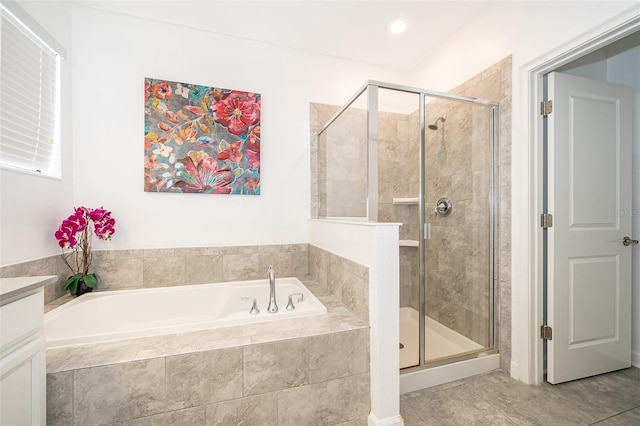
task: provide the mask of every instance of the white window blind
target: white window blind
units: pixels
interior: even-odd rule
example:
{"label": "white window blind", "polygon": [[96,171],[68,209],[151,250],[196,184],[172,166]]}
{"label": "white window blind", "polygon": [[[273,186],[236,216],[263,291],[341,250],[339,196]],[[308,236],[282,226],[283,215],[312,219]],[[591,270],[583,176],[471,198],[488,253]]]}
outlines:
{"label": "white window blind", "polygon": [[59,76],[59,55],[45,43],[3,6],[0,5],[1,18],[0,23],[0,165],[47,174],[55,174],[51,169],[54,158],[58,153],[57,141],[59,117],[58,98]]}

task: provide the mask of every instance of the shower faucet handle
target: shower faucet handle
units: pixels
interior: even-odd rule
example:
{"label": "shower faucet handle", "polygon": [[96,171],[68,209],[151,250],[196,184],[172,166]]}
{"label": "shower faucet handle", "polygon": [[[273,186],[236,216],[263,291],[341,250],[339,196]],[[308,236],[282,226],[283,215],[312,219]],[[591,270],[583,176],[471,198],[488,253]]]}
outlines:
{"label": "shower faucet handle", "polygon": [[252,315],[256,315],[260,313],[260,311],[257,306],[257,303],[256,298],[250,297],[244,297],[240,300],[245,301],[253,300],[252,301],[252,306],[250,310],[250,314]]}

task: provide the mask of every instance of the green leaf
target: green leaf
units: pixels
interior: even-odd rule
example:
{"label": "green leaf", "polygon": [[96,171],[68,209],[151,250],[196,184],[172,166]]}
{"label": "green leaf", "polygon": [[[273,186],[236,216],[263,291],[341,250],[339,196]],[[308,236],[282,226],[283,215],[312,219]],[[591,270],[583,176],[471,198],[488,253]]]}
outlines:
{"label": "green leaf", "polygon": [[[65,282],[65,287],[63,288],[67,289],[68,288],[73,284],[77,285],[78,280],[83,277],[81,273],[78,274],[76,274],[69,277],[67,279]],[[75,289],[74,292],[75,294]]]}
{"label": "green leaf", "polygon": [[85,276],[84,277],[84,282],[87,287],[94,288],[96,287],[97,283],[98,280],[96,275],[94,274],[89,274]]}

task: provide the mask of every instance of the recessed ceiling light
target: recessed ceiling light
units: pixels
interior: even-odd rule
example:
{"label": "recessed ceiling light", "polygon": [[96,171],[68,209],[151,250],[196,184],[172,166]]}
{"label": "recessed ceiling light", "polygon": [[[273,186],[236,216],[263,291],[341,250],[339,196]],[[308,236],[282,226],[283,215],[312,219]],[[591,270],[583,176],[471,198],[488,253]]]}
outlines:
{"label": "recessed ceiling light", "polygon": [[388,30],[393,34],[398,34],[404,32],[407,28],[407,23],[404,18],[397,18],[389,22],[388,26]]}

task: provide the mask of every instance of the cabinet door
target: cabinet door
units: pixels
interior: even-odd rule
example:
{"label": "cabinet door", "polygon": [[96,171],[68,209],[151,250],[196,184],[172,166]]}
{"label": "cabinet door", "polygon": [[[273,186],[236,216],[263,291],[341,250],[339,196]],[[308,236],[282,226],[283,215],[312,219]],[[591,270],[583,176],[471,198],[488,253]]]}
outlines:
{"label": "cabinet door", "polygon": [[41,425],[45,423],[46,392],[45,369],[45,345],[43,336],[39,336],[28,343],[9,353],[0,360],[0,425]]}

